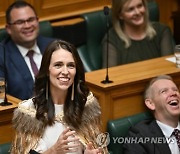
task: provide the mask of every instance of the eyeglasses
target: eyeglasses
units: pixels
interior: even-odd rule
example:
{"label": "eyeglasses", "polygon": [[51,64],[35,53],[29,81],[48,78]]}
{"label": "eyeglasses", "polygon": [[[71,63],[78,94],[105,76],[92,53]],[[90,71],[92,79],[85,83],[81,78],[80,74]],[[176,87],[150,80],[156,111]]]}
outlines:
{"label": "eyeglasses", "polygon": [[21,26],[25,24],[27,22],[29,24],[30,24],[38,20],[38,18],[36,17],[31,17],[26,20],[18,20],[12,23],[9,23],[9,25],[16,25]]}

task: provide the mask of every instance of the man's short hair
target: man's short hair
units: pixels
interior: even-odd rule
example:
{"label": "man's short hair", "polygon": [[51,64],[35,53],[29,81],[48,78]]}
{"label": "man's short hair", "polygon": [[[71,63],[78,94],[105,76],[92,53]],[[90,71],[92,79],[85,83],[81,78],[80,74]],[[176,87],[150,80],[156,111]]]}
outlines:
{"label": "man's short hair", "polygon": [[16,1],[10,5],[6,11],[6,23],[9,24],[11,20],[11,16],[10,15],[11,11],[15,8],[20,8],[27,7],[27,6],[31,8],[34,12],[37,17],[37,14],[33,6],[25,1]]}
{"label": "man's short hair", "polygon": [[144,100],[148,98],[149,98],[150,91],[151,87],[153,84],[155,82],[159,80],[164,79],[170,80],[174,82],[171,76],[167,75],[160,75],[156,77],[151,80],[145,89],[144,94]]}

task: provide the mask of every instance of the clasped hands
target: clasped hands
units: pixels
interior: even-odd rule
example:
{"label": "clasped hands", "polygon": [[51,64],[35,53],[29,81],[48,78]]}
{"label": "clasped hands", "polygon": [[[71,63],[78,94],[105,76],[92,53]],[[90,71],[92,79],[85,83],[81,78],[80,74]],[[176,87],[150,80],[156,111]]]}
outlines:
{"label": "clasped hands", "polygon": [[[59,137],[57,141],[53,147],[52,147],[50,151],[51,151],[51,154],[53,153],[54,154],[64,154],[68,153],[77,152],[80,147],[82,146],[80,142],[78,137],[75,136],[75,131],[70,130],[70,128],[66,128]],[[88,143],[84,152],[84,154],[101,154],[102,152],[102,148],[100,148],[94,149],[93,145],[90,141],[90,143]]]}

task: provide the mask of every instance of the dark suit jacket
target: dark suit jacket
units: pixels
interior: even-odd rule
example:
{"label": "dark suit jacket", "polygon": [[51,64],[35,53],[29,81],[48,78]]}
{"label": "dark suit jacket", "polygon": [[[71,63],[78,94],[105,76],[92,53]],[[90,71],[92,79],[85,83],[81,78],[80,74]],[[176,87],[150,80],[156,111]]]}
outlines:
{"label": "dark suit jacket", "polygon": [[[17,47],[13,41],[10,38],[3,42],[4,48],[5,46],[6,58],[7,78],[7,93],[22,100],[27,99],[31,97],[33,93],[33,90],[34,82],[29,69],[25,61]],[[49,38],[44,38],[46,37],[39,36],[37,39],[37,44],[42,54],[44,53],[45,49],[49,43],[53,41],[53,39]],[[4,77],[4,50],[2,46],[0,48],[0,77]]]}
{"label": "dark suit jacket", "polygon": [[[164,143],[159,143],[151,142],[152,140],[151,141],[142,143],[134,144],[136,143],[130,144],[131,143],[126,143],[123,145],[124,149],[124,153],[127,154],[171,154],[170,148],[166,142]],[[160,139],[164,138],[165,140],[164,136],[160,128],[156,122],[155,120],[146,120],[139,123],[135,126],[130,129],[128,135],[130,137],[138,137],[136,138],[144,137],[148,137],[152,139],[153,138],[159,137],[159,139]]]}

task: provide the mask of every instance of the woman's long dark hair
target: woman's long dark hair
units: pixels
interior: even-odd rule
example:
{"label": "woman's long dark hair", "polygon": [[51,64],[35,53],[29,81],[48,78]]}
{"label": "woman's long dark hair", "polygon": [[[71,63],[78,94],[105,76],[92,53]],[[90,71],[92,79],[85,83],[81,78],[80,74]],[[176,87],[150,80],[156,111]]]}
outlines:
{"label": "woman's long dark hair", "polygon": [[[64,106],[64,120],[68,125],[78,129],[81,123],[81,119],[84,109],[88,94],[89,94],[89,90],[85,83],[85,74],[82,62],[75,47],[71,44],[65,41],[60,40],[56,40],[51,43],[47,47],[43,56],[40,69],[35,81],[35,98],[33,99],[36,109],[37,109],[36,118],[44,122],[48,125],[53,125],[54,123],[55,113],[55,109],[54,104],[51,97],[48,86],[49,86],[49,68],[51,57],[53,52],[61,48],[67,50],[67,52],[71,52],[73,56],[75,62],[76,70],[76,74],[74,80],[74,99],[73,101],[71,100],[72,86],[68,89],[67,97]],[[47,96],[47,90],[48,92],[48,99]]]}

